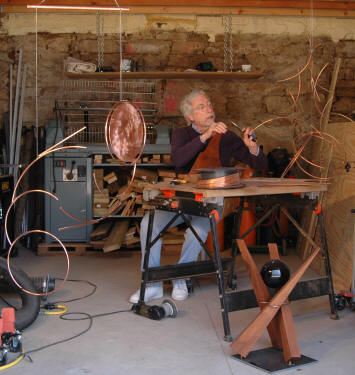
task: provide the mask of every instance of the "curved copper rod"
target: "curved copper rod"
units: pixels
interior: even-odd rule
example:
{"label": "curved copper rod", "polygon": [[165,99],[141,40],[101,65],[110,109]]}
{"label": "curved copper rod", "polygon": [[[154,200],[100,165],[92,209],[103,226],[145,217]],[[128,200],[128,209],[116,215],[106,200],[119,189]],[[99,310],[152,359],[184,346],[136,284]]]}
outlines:
{"label": "curved copper rod", "polygon": [[322,112],[320,116],[319,122],[320,128],[321,130],[321,126],[322,122],[325,112],[325,111],[329,104],[330,105],[332,102],[333,98],[331,96],[331,99],[330,97],[324,106]]}
{"label": "curved copper rod", "polygon": [[[36,229],[34,230],[30,230],[25,232],[21,234],[14,240],[9,249],[7,257],[7,266],[9,274],[13,282],[23,291],[28,294],[38,296],[43,296],[52,294],[57,291],[63,286],[66,281],[68,277],[70,266],[69,258],[68,253],[63,243],[57,237],[52,234],[48,232],[43,230]],[[55,289],[49,292],[43,293],[38,293],[32,292],[26,289],[18,283],[13,274],[11,269],[10,262],[10,257],[15,243],[20,239],[31,233],[40,233],[48,235],[55,239],[59,243],[63,249],[66,257],[67,268],[66,273],[63,279]]]}
{"label": "curved copper rod", "polygon": [[96,187],[100,193],[106,197],[109,197],[109,195],[107,195],[102,191],[98,185],[96,178],[95,171],[94,169],[93,174],[93,180]]}
{"label": "curved copper rod", "polygon": [[[301,155],[300,154],[300,159],[313,166],[321,169],[325,168],[323,167],[319,164],[317,164],[313,162],[307,158]],[[306,133],[306,135],[310,134],[312,137],[317,138],[321,140],[325,140],[325,138],[319,135],[319,131],[317,130],[316,130],[309,133]],[[305,135],[303,135],[297,139],[296,141],[300,142]],[[296,145],[294,143],[294,150],[296,149]]]}
{"label": "curved copper rod", "polygon": [[355,121],[354,121],[349,117],[340,113],[332,112],[331,113],[332,115],[336,115],[342,117],[343,117],[348,120],[350,120],[348,121],[354,123]]}
{"label": "curved copper rod", "polygon": [[314,47],[312,47],[312,41],[309,35],[309,42],[310,52],[308,60],[306,63],[306,65],[296,74],[290,77],[286,78],[282,80],[276,81],[279,82],[284,82],[292,79],[298,76],[299,76],[306,70],[310,63],[312,59],[314,51],[323,44],[321,43],[320,43]]}
{"label": "curved copper rod", "polygon": [[120,102],[114,104],[114,105],[111,109],[106,119],[105,126],[105,139],[107,150],[109,151],[111,158],[116,159],[116,156],[113,155],[111,151],[110,145],[108,137],[108,129],[110,120],[114,110],[118,104]]}
{"label": "curved copper rod", "polygon": [[311,136],[308,137],[308,138],[298,151],[296,153],[293,158],[292,158],[290,162],[283,172],[281,176],[281,178],[285,178],[284,177],[291,168],[298,158],[307,144],[311,138]]}
{"label": "curved copper rod", "polygon": [[[314,167],[321,168],[319,169],[324,169],[324,167],[319,164],[317,164],[314,162],[313,162],[301,155],[300,154],[300,159],[304,160],[307,163]],[[322,140],[326,140],[324,138],[315,134],[315,132],[314,132],[309,136],[316,138],[318,138]]]}
{"label": "curved copper rod", "polygon": [[319,94],[318,96],[317,89],[318,81],[321,75],[325,69],[329,64],[330,63],[326,63],[322,68],[318,74],[316,80],[314,82],[314,96],[316,96],[320,102]]}
{"label": "curved copper rod", "polygon": [[[294,108],[296,112],[298,112],[297,103],[298,100],[300,95],[301,87],[301,78],[299,75],[298,79],[299,83],[298,84],[298,89],[296,97],[294,97],[293,93],[289,89],[288,92],[291,97],[293,103],[283,111],[278,113],[281,115],[285,115],[290,109]],[[289,115],[291,114],[290,112]]]}
{"label": "curved copper rod", "polygon": [[[115,213],[120,207],[125,199],[122,199],[122,200],[115,203],[105,216],[104,216],[100,218],[88,221],[81,224],[77,224],[65,227],[61,227],[57,230],[59,231],[64,231],[64,230],[76,228],[88,225],[94,224],[100,222]],[[82,221],[84,220],[78,220],[78,218],[72,217],[74,216],[68,216],[75,220]],[[65,213],[65,210],[61,207],[59,208]],[[67,215],[71,215],[67,213],[66,213]]]}
{"label": "curved copper rod", "polygon": [[276,81],[279,82],[284,82],[292,79],[295,78],[300,75],[306,70],[311,61],[312,57],[312,52],[311,52],[305,66],[296,74],[290,77],[280,80]]}
{"label": "curved copper rod", "polygon": [[8,216],[10,211],[18,199],[19,199],[25,195],[29,194],[30,193],[35,193],[39,192],[40,193],[44,193],[50,195],[50,196],[58,201],[60,199],[53,194],[44,190],[36,189],[33,190],[29,190],[24,192],[20,194],[14,199],[11,202],[6,212],[4,224],[4,229],[7,241],[11,245],[12,243],[9,237],[7,228]]}
{"label": "curved copper rod", "polygon": [[72,146],[64,146],[54,149],[53,150],[53,146],[49,149],[46,150],[40,154],[24,169],[19,178],[14,188],[12,199],[13,200],[16,194],[16,191],[20,182],[25,174],[31,166],[35,164],[38,160],[47,155],[53,152],[62,151],[60,150],[69,149],[86,149],[86,147],[84,146],[78,146],[74,145]]}
{"label": "curved copper rod", "polygon": [[116,199],[120,197],[120,196],[124,197],[125,194],[129,191],[130,187],[134,180],[136,171],[136,163],[134,163],[132,172],[131,176],[131,180],[129,182],[126,186],[126,189],[121,192],[119,195],[119,193],[112,199]]}
{"label": "curved copper rod", "polygon": [[287,117],[283,116],[280,116],[275,118],[269,119],[261,123],[254,128],[252,130],[254,131],[263,125],[276,120],[281,119],[287,119],[289,121],[291,120]]}
{"label": "curved copper rod", "polygon": [[[308,133],[314,137],[315,137],[325,141],[331,144],[333,148],[335,144],[344,154],[344,166],[346,163],[346,153],[344,149],[340,147],[342,145],[341,144],[335,137],[330,134],[325,132],[316,131]],[[319,177],[312,174],[307,171],[302,167],[298,161],[297,160],[297,164],[300,169],[306,174],[311,177],[317,179],[321,181],[327,181],[332,178],[336,177],[339,174],[334,174],[333,176],[323,177]],[[315,167],[316,167],[323,169],[326,167],[321,167],[314,163],[305,159],[302,160],[304,160],[309,164]],[[330,137],[330,140],[326,139],[326,137]]]}
{"label": "curved copper rod", "polygon": [[119,208],[119,207],[122,203],[122,201],[126,199],[125,194],[128,192],[133,181],[135,176],[136,166],[136,164],[134,164],[131,181],[128,183],[126,189],[115,197],[113,197],[113,199],[120,198],[120,201],[117,202],[113,205],[111,210],[109,210],[107,214],[101,218],[89,220],[82,219],[74,216],[72,215],[61,206],[59,208],[63,213],[72,219],[80,222],[84,224],[82,224],[64,227],[61,227],[57,230],[61,231],[65,230],[79,227],[87,225],[95,224],[103,220],[116,212]]}

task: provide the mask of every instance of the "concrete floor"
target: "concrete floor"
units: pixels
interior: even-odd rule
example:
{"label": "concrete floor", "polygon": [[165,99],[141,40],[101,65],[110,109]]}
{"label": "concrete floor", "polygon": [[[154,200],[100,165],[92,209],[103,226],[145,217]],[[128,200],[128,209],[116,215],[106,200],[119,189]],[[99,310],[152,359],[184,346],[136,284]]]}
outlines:
{"label": "concrete floor", "polygon": [[[27,358],[5,371],[9,374],[36,374],[49,373],[53,375],[86,374],[142,374],[146,375],[217,374],[249,375],[266,373],[232,358],[231,345],[223,340],[223,329],[217,287],[214,276],[196,279],[193,295],[183,302],[177,302],[179,312],[177,318],[153,321],[130,312],[95,318],[90,330],[78,338],[31,354],[32,364]],[[328,374],[347,375],[355,372],[355,313],[348,308],[340,312],[340,319],[336,321],[329,318],[329,304],[327,295],[315,298],[291,303],[301,353],[317,360],[314,364],[286,370],[288,374],[302,373],[306,375]],[[71,264],[69,278],[87,280],[97,285],[97,293],[85,299],[65,304],[70,312],[81,312],[93,315],[113,311],[131,309],[127,297],[139,287],[139,253],[133,252],[70,257]],[[57,316],[39,315],[36,321],[23,332],[23,350],[28,351],[72,336],[86,329],[90,320],[64,321]],[[23,252],[12,261],[31,276],[42,276],[48,273],[53,277],[63,277],[65,272],[64,256],[38,257],[28,252]],[[67,300],[85,295],[93,289],[88,284],[67,281],[63,287],[49,297],[50,301]],[[233,339],[258,314],[259,308],[229,313]],[[238,275],[242,289],[250,283],[241,261],[237,259]],[[271,346],[268,337],[265,333],[258,341],[254,349],[258,349]],[[292,268],[297,267],[297,257],[291,255],[283,259]],[[267,260],[266,254],[254,256],[260,265]],[[170,297],[171,287],[165,284],[164,298]]]}

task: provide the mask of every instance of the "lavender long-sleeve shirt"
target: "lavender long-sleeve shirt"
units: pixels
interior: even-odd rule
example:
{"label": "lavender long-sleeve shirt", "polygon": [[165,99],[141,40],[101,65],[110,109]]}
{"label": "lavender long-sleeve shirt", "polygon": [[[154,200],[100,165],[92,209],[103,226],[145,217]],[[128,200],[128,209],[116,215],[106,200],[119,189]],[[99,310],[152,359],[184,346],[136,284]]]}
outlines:
{"label": "lavender long-sleeve shirt", "polygon": [[[171,159],[177,173],[188,173],[192,167],[196,159],[200,152],[204,151],[207,146],[209,141],[203,143],[200,138],[200,134],[191,125],[189,126],[180,128],[174,131],[172,135],[172,140]],[[236,161],[240,161],[249,165],[252,169],[261,170],[268,167],[267,159],[261,149],[257,156],[251,154],[247,146],[246,146],[241,138],[231,131],[227,131],[226,133],[222,134],[220,142],[220,159],[222,167],[230,167],[232,158]]]}

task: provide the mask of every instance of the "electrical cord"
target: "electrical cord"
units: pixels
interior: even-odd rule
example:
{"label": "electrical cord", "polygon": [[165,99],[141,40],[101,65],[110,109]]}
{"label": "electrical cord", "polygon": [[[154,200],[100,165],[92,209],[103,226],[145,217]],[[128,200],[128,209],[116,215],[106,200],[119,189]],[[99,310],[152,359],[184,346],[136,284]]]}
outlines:
{"label": "electrical cord", "polygon": [[[72,279],[67,279],[67,281],[78,282],[84,282],[88,284],[93,287],[93,290],[85,296],[63,301],[49,302],[41,307],[48,310],[57,309],[62,309],[59,311],[48,311],[44,312],[44,315],[59,315],[59,318],[63,320],[70,320],[74,321],[89,320],[89,324],[87,328],[80,332],[68,338],[45,345],[38,348],[34,349],[24,352],[24,356],[28,358],[33,363],[32,359],[29,354],[34,353],[47,348],[63,343],[67,342],[83,335],[91,329],[93,322],[94,318],[102,317],[116,314],[124,312],[131,312],[131,309],[124,310],[120,310],[104,313],[93,315],[83,312],[67,312],[67,308],[63,305],[59,305],[58,303],[68,303],[84,299],[94,294],[97,289],[97,285],[86,280]],[[81,315],[85,317],[67,318],[73,315]]]}
{"label": "electrical cord", "polygon": [[[65,313],[68,314],[79,314],[87,316],[87,318],[85,318],[90,320],[88,327],[82,331],[68,338],[57,341],[40,347],[35,349],[30,350],[25,352],[24,355],[25,356],[29,358],[31,362],[33,362],[31,356],[30,358],[29,354],[34,353],[47,348],[63,343],[67,342],[83,335],[87,332],[89,331],[92,326],[93,322],[93,320],[90,314],[80,312],[77,312],[73,313]],[[62,319],[63,314],[59,316]]]}
{"label": "electrical cord", "polygon": [[[67,307],[63,305],[57,305],[50,303],[41,306],[42,312],[41,310],[41,314],[46,315],[61,315],[67,312]],[[55,310],[57,311],[52,311]]]}
{"label": "electrical cord", "polygon": [[[68,279],[65,281],[76,282],[84,282],[88,284],[93,287],[93,290],[86,295],[81,297],[73,298],[75,299],[65,300],[61,300],[52,302],[52,304],[65,303],[73,302],[76,301],[84,299],[92,295],[96,292],[97,288],[97,284],[96,286],[95,284],[90,282],[91,281],[76,279]],[[60,280],[64,280],[61,278],[56,278],[56,279]]]}
{"label": "electrical cord", "polygon": [[[29,358],[32,363],[33,361],[29,354],[34,353],[47,348],[63,343],[67,342],[83,335],[91,329],[93,323],[93,319],[99,317],[111,315],[124,312],[129,312],[132,310],[130,309],[128,310],[120,310],[107,313],[92,315],[82,312],[67,312],[60,315],[60,319],[65,320],[89,320],[89,324],[88,327],[81,332],[70,337],[50,344],[48,344],[38,348],[30,350],[24,353],[24,356]],[[86,317],[79,318],[69,319],[65,317],[69,316],[70,315],[83,315]]]}

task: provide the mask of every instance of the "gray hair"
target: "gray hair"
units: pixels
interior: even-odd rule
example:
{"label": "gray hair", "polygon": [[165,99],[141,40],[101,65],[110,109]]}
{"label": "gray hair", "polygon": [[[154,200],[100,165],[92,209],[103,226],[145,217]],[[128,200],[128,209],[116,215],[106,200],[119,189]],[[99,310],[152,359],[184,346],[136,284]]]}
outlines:
{"label": "gray hair", "polygon": [[191,122],[188,116],[192,114],[193,110],[192,103],[191,103],[193,99],[199,95],[203,95],[208,98],[209,98],[207,94],[202,90],[194,90],[183,98],[180,103],[180,110],[189,125]]}

